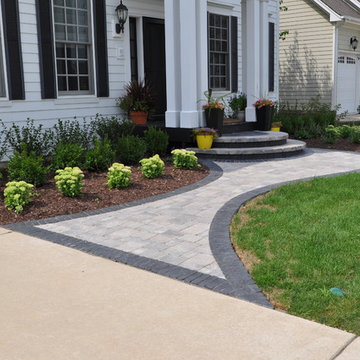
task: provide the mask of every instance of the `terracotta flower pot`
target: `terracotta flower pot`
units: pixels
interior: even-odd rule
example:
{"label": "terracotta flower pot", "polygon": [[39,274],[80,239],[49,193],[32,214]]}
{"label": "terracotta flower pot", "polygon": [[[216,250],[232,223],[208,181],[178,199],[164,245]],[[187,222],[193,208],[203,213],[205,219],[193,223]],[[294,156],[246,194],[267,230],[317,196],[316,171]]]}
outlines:
{"label": "terracotta flower pot", "polygon": [[147,112],[137,111],[131,111],[130,114],[132,122],[136,125],[146,125],[147,123],[147,118],[148,114]]}

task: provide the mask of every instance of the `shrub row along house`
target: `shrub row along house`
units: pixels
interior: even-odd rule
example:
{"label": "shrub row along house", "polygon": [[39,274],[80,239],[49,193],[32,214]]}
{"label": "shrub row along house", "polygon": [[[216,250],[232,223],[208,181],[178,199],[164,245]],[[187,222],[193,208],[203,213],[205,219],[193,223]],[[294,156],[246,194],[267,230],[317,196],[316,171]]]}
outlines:
{"label": "shrub row along house", "polygon": [[360,40],[360,2],[356,0],[285,0],[284,3],[289,10],[281,12],[280,29],[290,31],[285,40],[280,42],[280,102],[292,104],[308,102],[311,98],[320,95],[321,101],[335,107],[341,104],[340,112],[355,113],[360,103],[360,48],[358,44]]}
{"label": "shrub row along house", "polygon": [[208,88],[213,88],[215,96],[243,91],[248,95],[247,121],[255,121],[255,111],[252,105],[258,97],[266,96],[276,100],[278,96],[278,32],[279,0],[220,0],[216,1],[196,0],[123,0],[123,5],[127,6],[129,15],[123,30],[117,26],[118,20],[115,10],[120,0],[1,0],[0,93],[0,111],[3,122],[22,122],[29,118],[42,122],[51,127],[58,118],[93,117],[97,112],[104,115],[119,114],[116,99],[123,94],[124,85],[132,79],[145,79],[151,83],[157,94],[155,115],[166,120],[166,127],[192,128],[202,124],[203,115],[199,101]]}

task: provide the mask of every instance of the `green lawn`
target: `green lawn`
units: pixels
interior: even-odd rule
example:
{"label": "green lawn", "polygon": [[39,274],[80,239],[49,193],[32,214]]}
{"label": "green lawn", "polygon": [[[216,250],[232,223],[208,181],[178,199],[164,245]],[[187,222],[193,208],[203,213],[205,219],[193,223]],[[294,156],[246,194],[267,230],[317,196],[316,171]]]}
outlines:
{"label": "green lawn", "polygon": [[[360,336],[360,174],[351,174],[334,178],[325,178],[284,186],[252,201],[245,205],[234,218],[231,229],[234,245],[256,282],[276,306],[296,315],[355,333]],[[334,295],[329,290],[334,287],[342,289],[346,294],[342,297]]]}

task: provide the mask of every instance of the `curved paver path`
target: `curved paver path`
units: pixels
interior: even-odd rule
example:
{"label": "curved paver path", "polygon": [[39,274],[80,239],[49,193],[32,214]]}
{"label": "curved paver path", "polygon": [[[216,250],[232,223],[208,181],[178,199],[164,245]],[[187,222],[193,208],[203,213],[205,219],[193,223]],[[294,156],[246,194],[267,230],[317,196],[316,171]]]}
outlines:
{"label": "curved paver path", "polygon": [[[262,162],[216,162],[223,169],[223,175],[214,181],[194,190],[135,206],[121,208],[117,210],[93,215],[89,214],[67,220],[43,221],[28,223],[34,229],[28,232],[25,226],[13,224],[12,228],[71,246],[106,257],[191,282],[266,305],[266,301],[258,297],[260,291],[252,281],[238,281],[237,277],[246,275],[231,274],[233,267],[226,266],[225,276],[215,258],[222,258],[212,252],[209,242],[209,230],[215,215],[221,224],[221,214],[216,214],[226,203],[242,194],[271,185],[294,180],[358,170],[360,166],[360,154],[346,152],[309,149],[303,156]],[[236,281],[238,286],[243,287],[243,291],[233,290]],[[225,252],[222,257],[225,262],[229,256]],[[111,249],[118,251],[117,255],[111,255]],[[65,240],[56,237],[54,233],[63,236]],[[78,243],[79,238],[87,243]],[[97,243],[101,249],[92,246]],[[255,292],[257,300],[252,299]]]}

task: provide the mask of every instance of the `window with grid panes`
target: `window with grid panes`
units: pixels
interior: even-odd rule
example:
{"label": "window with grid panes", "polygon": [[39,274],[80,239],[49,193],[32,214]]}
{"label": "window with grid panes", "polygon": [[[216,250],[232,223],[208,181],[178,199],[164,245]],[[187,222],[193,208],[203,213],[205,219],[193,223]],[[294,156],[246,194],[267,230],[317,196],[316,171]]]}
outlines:
{"label": "window with grid panes", "polygon": [[230,64],[229,59],[230,49],[230,38],[229,17],[221,15],[209,13],[208,18],[209,49],[209,88],[217,90],[230,90]]}
{"label": "window with grid panes", "polygon": [[93,94],[92,62],[91,47],[90,12],[90,5],[89,0],[53,0],[54,17],[55,39],[57,78],[58,90],[59,94]]}

